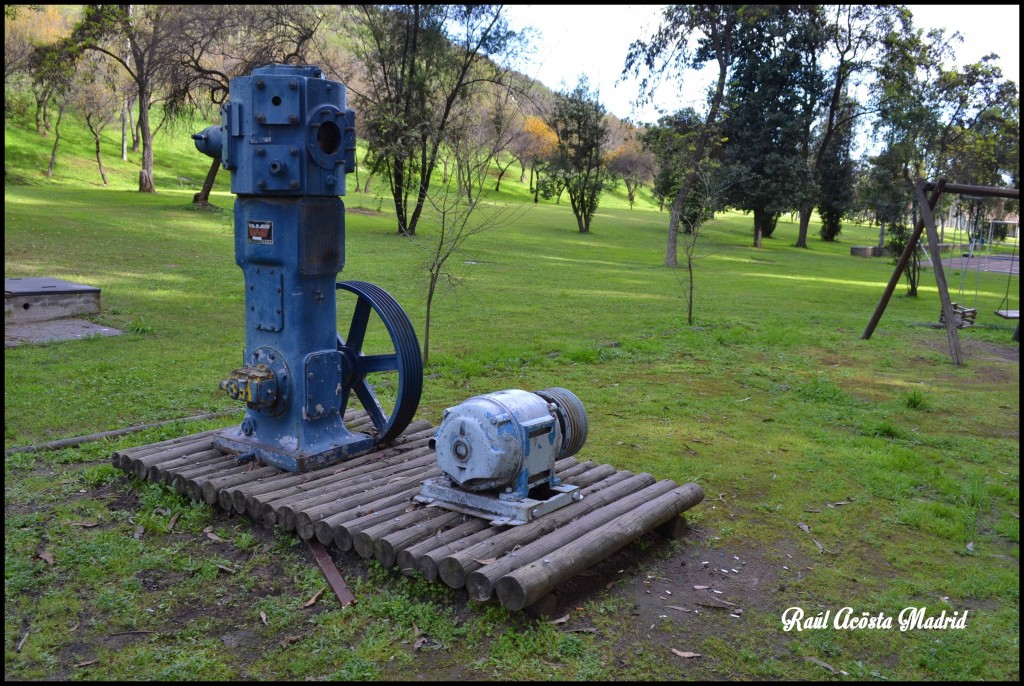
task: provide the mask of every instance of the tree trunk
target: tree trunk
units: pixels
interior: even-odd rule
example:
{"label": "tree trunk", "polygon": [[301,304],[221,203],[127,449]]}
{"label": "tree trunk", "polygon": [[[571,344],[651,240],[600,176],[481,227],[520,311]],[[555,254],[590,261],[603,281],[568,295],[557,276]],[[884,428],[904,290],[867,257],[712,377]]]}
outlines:
{"label": "tree trunk", "polygon": [[106,173],[102,162],[101,153],[101,139],[99,131],[93,131],[94,136],[96,156],[98,167],[104,186],[109,185]]}
{"label": "tree trunk", "polygon": [[203,207],[210,207],[209,196],[216,178],[219,169],[221,165],[221,158],[214,158],[200,191],[194,194],[192,202],[195,205]]}
{"label": "tree trunk", "polygon": [[[681,209],[676,208],[677,202],[673,201],[670,211],[670,217],[668,233],[668,241],[666,250],[665,267],[675,267],[678,265],[677,256],[677,244],[679,220]],[[681,196],[677,195],[677,199]]]}
{"label": "tree trunk", "polygon": [[803,248],[807,248],[807,236],[810,219],[813,207],[806,206],[799,209],[799,229],[798,238],[795,247]]}
{"label": "tree trunk", "polygon": [[753,247],[758,248],[762,248],[762,238],[763,228],[766,214],[766,211],[762,209],[754,209],[754,238]]}
{"label": "tree trunk", "polygon": [[127,95],[123,101],[121,117],[121,155],[123,161],[128,161],[128,138],[130,111],[130,101]]}
{"label": "tree trunk", "polygon": [[55,136],[48,168],[45,174],[48,177],[52,176],[57,156],[58,147],[60,140],[60,125],[65,106],[62,101],[59,107],[57,120],[54,129]]}
{"label": "tree trunk", "polygon": [[153,158],[152,135],[149,122],[149,98],[147,92],[139,92],[139,125],[143,146],[142,167],[139,174],[139,192],[155,193],[156,191],[153,180]]}

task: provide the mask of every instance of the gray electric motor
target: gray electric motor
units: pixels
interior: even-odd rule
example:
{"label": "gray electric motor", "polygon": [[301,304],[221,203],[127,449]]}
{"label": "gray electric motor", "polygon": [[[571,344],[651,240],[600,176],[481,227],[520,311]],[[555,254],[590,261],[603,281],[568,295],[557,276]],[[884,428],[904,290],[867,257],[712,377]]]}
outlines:
{"label": "gray electric motor", "polygon": [[[431,443],[435,450],[439,467],[446,478],[425,481],[421,499],[505,516],[503,523],[521,523],[533,517],[579,499],[578,488],[560,485],[554,469],[555,461],[578,453],[586,441],[588,422],[586,412],[578,398],[567,389],[555,387],[532,392],[511,389],[473,397],[455,407],[447,409]],[[541,501],[529,497],[530,491],[546,485],[552,496]]]}

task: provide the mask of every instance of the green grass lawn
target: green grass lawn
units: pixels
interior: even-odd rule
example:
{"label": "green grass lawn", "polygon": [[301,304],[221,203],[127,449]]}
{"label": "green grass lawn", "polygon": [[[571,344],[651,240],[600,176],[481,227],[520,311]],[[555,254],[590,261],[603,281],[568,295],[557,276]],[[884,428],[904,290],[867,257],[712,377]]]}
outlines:
{"label": "green grass lawn", "polygon": [[[441,644],[435,657],[460,678],[817,679],[828,673],[803,657],[814,657],[858,677],[896,679],[1013,679],[1019,675],[1019,346],[1010,341],[1013,325],[992,315],[1007,291],[1006,275],[965,274],[970,300],[979,302],[978,327],[959,331],[967,364],[953,366],[944,330],[923,325],[938,322],[939,298],[930,271],[916,299],[900,285],[871,341],[859,339],[893,269],[888,260],[850,257],[849,246],[875,243],[878,229],[847,225],[835,244],[812,239],[809,250],[792,248],[797,227],[784,218],[761,250],[752,248],[751,216],[723,212],[703,229],[696,268],[695,323],[687,324],[683,272],[662,267],[667,219],[646,196],[632,211],[619,192],[607,194],[587,236],[579,234],[567,202],[532,204],[516,172],[493,201],[523,205],[517,223],[473,236],[450,264],[458,285],[444,287],[434,306],[431,354],[419,416],[438,424],[442,410],[475,394],[510,388],[567,387],[582,400],[589,416],[589,436],[580,457],[703,487],[709,498],[688,515],[711,550],[752,549],[767,563],[786,565],[786,549],[813,560],[813,570],[774,589],[772,606],[896,613],[908,605],[972,612],[966,630],[942,632],[833,631],[784,635],[776,612],[748,614],[699,646],[704,657],[680,668],[662,645],[627,648],[660,657],[618,665],[624,641],[600,596],[578,611],[599,633],[562,634],[552,625],[484,605],[454,619],[455,593],[373,569],[354,585],[362,601],[355,611],[332,607],[306,620],[297,608],[323,584],[286,535],[261,548],[243,519],[224,523],[213,510],[119,475],[106,461],[112,450],[235,422],[191,422],[56,452],[20,453],[5,456],[5,678],[65,678],[402,678],[415,675],[418,654],[407,639],[424,630]],[[157,195],[134,192],[135,161],[111,163],[113,187],[101,188],[82,132],[71,130],[55,179],[42,178],[49,151],[30,130],[6,124],[5,277],[51,276],[100,287],[103,310],[92,321],[124,330],[124,335],[5,349],[5,448],[237,407],[217,386],[241,362],[244,333],[242,276],[233,259],[232,197],[223,174],[212,200],[220,211],[195,211],[175,175],[201,179],[207,167],[182,128],[158,158]],[[385,199],[353,192],[346,197],[347,215],[347,262],[339,280],[368,280],[391,292],[422,332],[425,312],[425,247],[436,228],[427,217],[416,240],[398,237]],[[273,647],[269,655],[238,654],[220,639],[211,588],[226,606],[241,605]],[[174,531],[201,539],[206,526],[222,526],[244,574],[218,575],[219,554],[164,533],[171,511],[183,513]],[[112,633],[166,628],[175,603],[212,608],[176,630],[123,646],[108,639]],[[258,576],[270,559],[287,570],[283,579]],[[157,589],[144,582],[158,571],[168,580]],[[1008,291],[1018,309],[1019,281],[1014,276]],[[73,525],[85,519],[103,522],[96,530]],[[302,634],[304,642],[278,645],[280,638]],[[52,567],[36,555],[45,549],[58,561]],[[329,646],[344,646],[344,659],[330,657]],[[100,495],[130,504],[113,510]]]}

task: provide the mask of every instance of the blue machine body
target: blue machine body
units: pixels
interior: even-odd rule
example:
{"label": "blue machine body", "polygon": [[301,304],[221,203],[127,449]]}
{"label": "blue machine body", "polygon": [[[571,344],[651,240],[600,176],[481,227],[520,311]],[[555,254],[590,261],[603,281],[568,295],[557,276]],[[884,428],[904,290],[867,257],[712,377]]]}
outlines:
{"label": "blue machine body", "polygon": [[355,114],[346,107],[345,85],[324,78],[318,66],[268,65],[231,81],[229,102],[222,108],[222,123],[193,136],[200,151],[218,159],[231,174],[231,187],[236,197],[234,228],[236,262],[244,274],[246,335],[242,366],[220,385],[234,398],[245,401],[248,407],[241,425],[223,431],[217,445],[289,471],[302,472],[372,448],[373,436],[349,431],[341,421],[346,401],[342,388],[347,368],[337,332],[336,279],[345,264],[345,220],[344,211],[345,175],[355,170]]}

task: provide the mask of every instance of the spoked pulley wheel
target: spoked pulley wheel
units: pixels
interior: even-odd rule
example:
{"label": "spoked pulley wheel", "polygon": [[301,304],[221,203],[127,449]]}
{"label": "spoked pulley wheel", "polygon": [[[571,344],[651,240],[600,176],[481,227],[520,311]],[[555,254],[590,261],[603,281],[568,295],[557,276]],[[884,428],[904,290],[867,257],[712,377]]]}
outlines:
{"label": "spoked pulley wheel", "polygon": [[[375,444],[385,443],[399,436],[413,419],[421,396],[423,376],[422,358],[417,337],[407,314],[386,291],[371,283],[359,281],[337,282],[336,288],[358,296],[347,337],[338,336],[338,348],[345,359],[343,373],[341,415],[345,413],[352,393],[368,414],[376,431]],[[375,313],[384,325],[391,339],[391,350],[380,354],[364,354],[363,347],[371,313]],[[371,383],[377,375],[397,374],[398,382],[394,406],[390,413],[384,410]]]}

